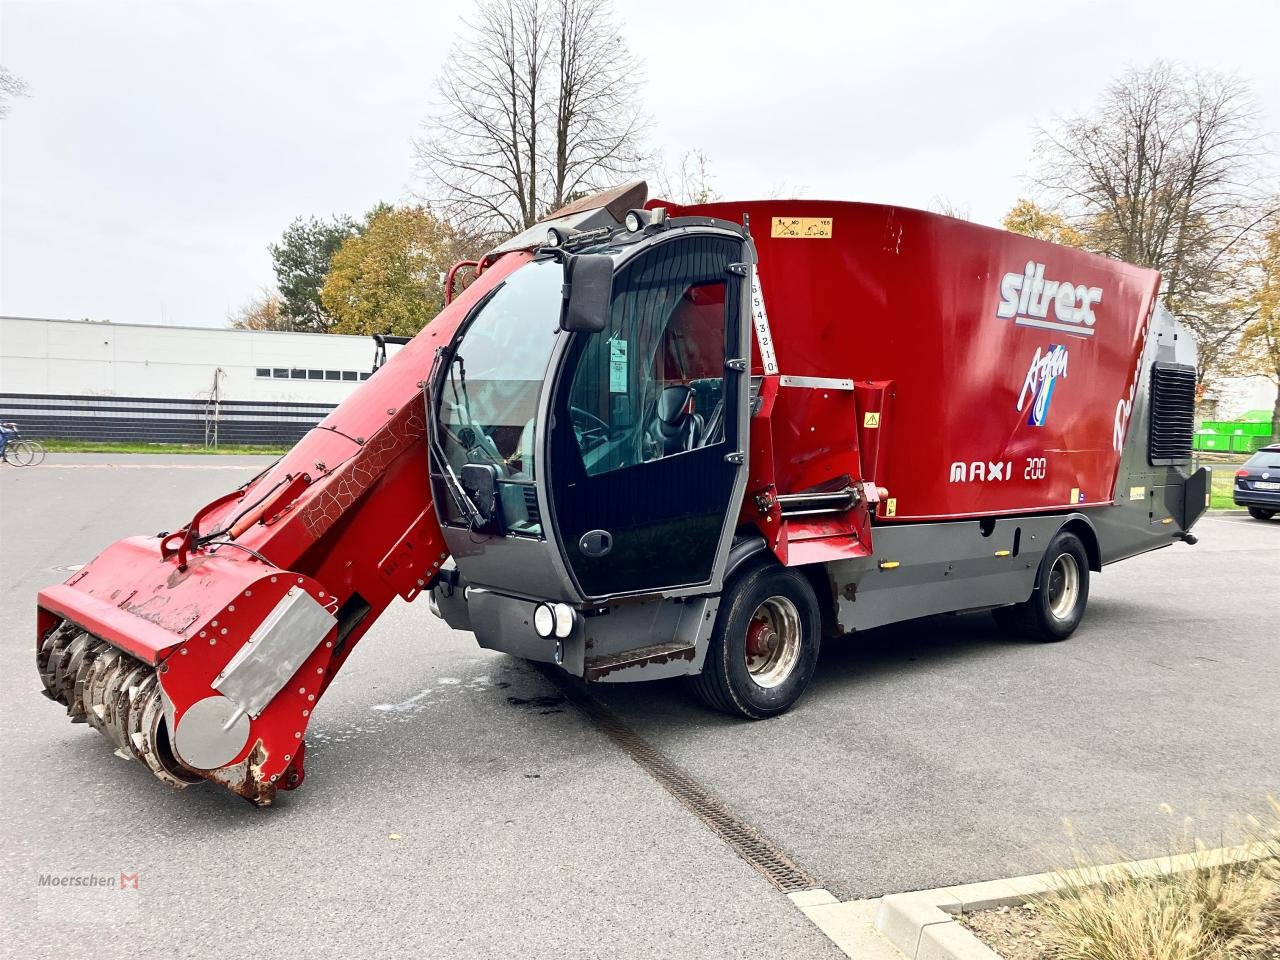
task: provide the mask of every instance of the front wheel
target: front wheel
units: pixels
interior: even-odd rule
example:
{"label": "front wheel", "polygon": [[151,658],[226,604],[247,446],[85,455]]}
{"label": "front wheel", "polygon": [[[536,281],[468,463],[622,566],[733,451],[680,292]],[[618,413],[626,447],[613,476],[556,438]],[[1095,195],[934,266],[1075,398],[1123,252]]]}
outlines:
{"label": "front wheel", "polygon": [[994,610],[993,614],[999,626],[1008,631],[1039,642],[1054,642],[1064,640],[1074,632],[1083,618],[1087,603],[1089,587],[1089,569],[1087,555],[1082,541],[1073,533],[1060,531],[1050,542],[1037,573],[1035,587],[1028,601]]}
{"label": "front wheel", "polygon": [[800,572],[776,566],[764,566],[749,571],[733,580],[723,594],[702,672],[689,680],[693,691],[703,702],[715,709],[753,719],[762,719],[784,713],[800,698],[811,680],[816,667],[820,643],[820,618],[814,590]]}
{"label": "front wheel", "polygon": [[1248,510],[1250,516],[1255,519],[1265,521],[1269,520],[1275,515],[1276,511],[1274,510],[1256,507],[1249,507]]}

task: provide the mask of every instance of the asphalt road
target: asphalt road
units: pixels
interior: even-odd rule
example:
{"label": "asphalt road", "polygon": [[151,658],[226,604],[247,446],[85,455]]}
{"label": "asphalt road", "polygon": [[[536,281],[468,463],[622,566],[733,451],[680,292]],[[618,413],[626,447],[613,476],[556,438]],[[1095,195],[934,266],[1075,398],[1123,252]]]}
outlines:
{"label": "asphalt road", "polygon": [[[0,953],[24,958],[298,952],[304,955],[825,957],[839,954],[789,903],[530,668],[448,630],[420,604],[394,606],[363,641],[319,708],[308,733],[306,785],[263,812],[212,786],[172,792],[41,696],[33,662],[33,593],[119,535],[173,528],[202,504],[260,468],[252,458],[60,457],[33,469],[0,468],[0,655],[0,756]],[[1197,815],[1207,836],[1280,789],[1280,525],[1222,515],[1201,522],[1197,547],[1180,545],[1118,565],[1095,578],[1087,622],[1067,644],[1040,646],[1002,638],[985,616],[941,617],[827,645],[814,686],[793,713],[766,723],[740,722],[703,711],[674,683],[592,687],[590,692],[842,899],[1039,871],[1063,856],[1066,819],[1080,835],[1137,853],[1162,847],[1177,824],[1160,807]],[[132,915],[116,904],[39,888],[41,874],[140,874]]]}

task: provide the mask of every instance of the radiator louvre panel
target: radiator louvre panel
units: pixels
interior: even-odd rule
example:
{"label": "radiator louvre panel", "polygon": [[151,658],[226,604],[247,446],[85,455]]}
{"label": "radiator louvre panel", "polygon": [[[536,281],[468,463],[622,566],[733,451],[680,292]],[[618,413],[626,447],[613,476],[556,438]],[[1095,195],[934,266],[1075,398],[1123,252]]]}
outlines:
{"label": "radiator louvre panel", "polygon": [[1165,465],[1191,462],[1194,430],[1196,368],[1188,365],[1158,362],[1153,365],[1150,384],[1150,428],[1147,458],[1152,465]]}

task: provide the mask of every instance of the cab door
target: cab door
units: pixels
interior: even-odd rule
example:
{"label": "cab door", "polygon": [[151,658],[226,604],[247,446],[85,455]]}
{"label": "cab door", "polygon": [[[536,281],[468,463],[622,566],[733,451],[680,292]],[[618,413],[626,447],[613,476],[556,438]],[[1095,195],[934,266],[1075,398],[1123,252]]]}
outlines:
{"label": "cab door", "polygon": [[550,402],[548,495],[563,556],[583,598],[711,585],[717,588],[742,493],[745,470],[749,347],[743,262],[750,256],[744,239],[724,233],[676,236],[661,240],[627,262],[615,276],[610,314],[602,332],[575,335],[565,354]]}

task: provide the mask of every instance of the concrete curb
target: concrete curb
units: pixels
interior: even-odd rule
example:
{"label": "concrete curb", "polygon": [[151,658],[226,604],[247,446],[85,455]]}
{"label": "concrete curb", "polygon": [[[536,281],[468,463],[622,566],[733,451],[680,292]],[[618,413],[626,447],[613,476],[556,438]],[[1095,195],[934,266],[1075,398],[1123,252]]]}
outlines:
{"label": "concrete curb", "polygon": [[955,919],[960,914],[1024,903],[1033,897],[1053,892],[1071,884],[1094,885],[1121,874],[1150,877],[1251,861],[1267,855],[1267,849],[1256,843],[1242,846],[1112,865],[1041,874],[886,896],[878,900],[873,927],[908,960],[1001,960],[998,955]]}

